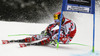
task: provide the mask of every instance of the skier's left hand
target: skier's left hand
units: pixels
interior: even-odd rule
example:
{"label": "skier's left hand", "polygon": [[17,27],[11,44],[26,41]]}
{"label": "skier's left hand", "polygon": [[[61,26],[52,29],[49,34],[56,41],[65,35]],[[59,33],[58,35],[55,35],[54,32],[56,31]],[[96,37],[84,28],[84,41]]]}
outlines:
{"label": "skier's left hand", "polygon": [[47,35],[47,31],[45,30],[40,33],[46,35]]}

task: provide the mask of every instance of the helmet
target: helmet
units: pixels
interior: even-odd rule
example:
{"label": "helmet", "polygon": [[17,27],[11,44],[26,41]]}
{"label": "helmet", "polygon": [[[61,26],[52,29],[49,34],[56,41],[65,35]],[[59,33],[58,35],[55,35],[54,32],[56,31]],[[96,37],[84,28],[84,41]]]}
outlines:
{"label": "helmet", "polygon": [[[61,12],[58,12],[54,14],[54,18],[55,22],[60,22],[60,20]],[[64,21],[62,18],[62,23]],[[63,17],[64,19],[64,16]]]}

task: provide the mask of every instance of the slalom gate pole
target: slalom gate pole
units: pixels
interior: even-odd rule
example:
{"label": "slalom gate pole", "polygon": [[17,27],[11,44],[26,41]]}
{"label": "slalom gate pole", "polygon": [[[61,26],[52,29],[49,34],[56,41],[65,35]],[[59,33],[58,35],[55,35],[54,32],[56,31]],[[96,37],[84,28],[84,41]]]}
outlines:
{"label": "slalom gate pole", "polygon": [[42,35],[40,34],[17,34],[13,35],[8,35],[8,37],[15,36],[29,36],[38,35]]}
{"label": "slalom gate pole", "polygon": [[60,20],[59,30],[58,37],[57,48],[59,48],[59,43],[60,33],[62,20],[63,12],[63,6],[64,0],[63,0],[62,5],[61,13]]}
{"label": "slalom gate pole", "polygon": [[29,36],[31,34],[17,34],[15,35],[8,35],[8,37],[15,36],[21,36],[26,35],[24,36]]}
{"label": "slalom gate pole", "polygon": [[92,0],[94,12],[93,15],[93,42],[92,51],[94,54],[95,50],[95,0]]}

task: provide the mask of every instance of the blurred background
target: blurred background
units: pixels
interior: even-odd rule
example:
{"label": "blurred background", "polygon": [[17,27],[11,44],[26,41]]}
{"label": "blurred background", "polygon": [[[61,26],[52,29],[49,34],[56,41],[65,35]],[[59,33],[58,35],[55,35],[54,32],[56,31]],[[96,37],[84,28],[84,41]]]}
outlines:
{"label": "blurred background", "polygon": [[[61,8],[62,4],[61,6],[62,0],[0,0],[0,21],[14,21],[21,22],[25,22],[34,23],[32,22],[37,23],[49,23],[53,21],[53,14],[56,12],[61,11]],[[96,0],[96,6],[98,7],[95,7],[100,9],[100,0]],[[74,18],[74,14],[70,13],[67,15],[71,15],[69,16],[73,15]]]}

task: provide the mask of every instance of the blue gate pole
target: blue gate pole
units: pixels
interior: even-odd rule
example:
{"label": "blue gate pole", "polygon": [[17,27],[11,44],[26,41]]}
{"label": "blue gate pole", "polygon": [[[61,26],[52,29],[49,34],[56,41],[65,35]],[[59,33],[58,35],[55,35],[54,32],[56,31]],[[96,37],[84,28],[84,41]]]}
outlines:
{"label": "blue gate pole", "polygon": [[59,30],[58,37],[57,48],[59,48],[59,43],[60,35],[61,25],[62,21],[63,11],[64,1],[66,0],[63,0],[62,3],[61,15],[60,20]]}
{"label": "blue gate pole", "polygon": [[92,4],[93,8],[92,6],[93,10],[93,42],[92,51],[94,54],[95,50],[95,0],[92,0]]}

